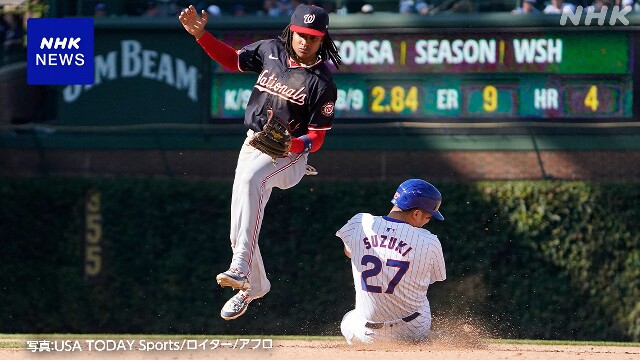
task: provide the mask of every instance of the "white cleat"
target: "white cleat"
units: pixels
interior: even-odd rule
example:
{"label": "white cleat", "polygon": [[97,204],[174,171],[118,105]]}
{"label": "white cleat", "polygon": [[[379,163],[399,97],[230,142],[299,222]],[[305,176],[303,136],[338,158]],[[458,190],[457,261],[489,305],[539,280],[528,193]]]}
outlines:
{"label": "white cleat", "polygon": [[237,318],[243,315],[247,310],[249,304],[252,300],[245,291],[240,291],[226,302],[222,309],[220,313],[221,317],[225,320],[232,320]]}
{"label": "white cleat", "polygon": [[216,276],[216,280],[218,284],[222,287],[231,287],[237,290],[248,290],[251,288],[250,284],[246,275],[237,269],[231,269]]}

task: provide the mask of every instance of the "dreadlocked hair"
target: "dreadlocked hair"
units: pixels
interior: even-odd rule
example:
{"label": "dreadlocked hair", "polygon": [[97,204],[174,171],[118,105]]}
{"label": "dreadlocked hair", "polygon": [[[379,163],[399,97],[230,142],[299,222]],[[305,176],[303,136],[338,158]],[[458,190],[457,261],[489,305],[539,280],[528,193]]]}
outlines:
{"label": "dreadlocked hair", "polygon": [[[339,65],[342,64],[342,61],[337,48],[335,44],[327,32],[324,36],[322,44],[318,52],[319,55],[322,60],[331,60],[335,67],[339,70]],[[292,45],[292,41],[293,31],[290,30],[290,25],[288,25],[283,31],[279,38],[284,42],[287,54],[290,58],[295,59],[299,59]]]}

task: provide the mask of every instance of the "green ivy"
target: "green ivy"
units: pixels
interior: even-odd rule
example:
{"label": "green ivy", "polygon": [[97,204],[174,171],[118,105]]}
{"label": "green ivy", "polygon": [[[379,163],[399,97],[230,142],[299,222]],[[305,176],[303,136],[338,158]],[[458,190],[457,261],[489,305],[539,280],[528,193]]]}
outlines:
{"label": "green ivy", "polygon": [[[147,178],[139,179],[107,178],[85,179],[69,178],[0,179],[0,292],[0,333],[97,333],[284,334],[339,335],[340,318],[355,305],[350,265],[334,232],[358,211],[386,215],[397,182],[321,181],[308,178],[286,192],[275,188],[266,209],[259,243],[272,288],[267,296],[253,302],[245,316],[231,322],[220,319],[219,310],[233,291],[217,287],[214,276],[228,267],[231,257],[229,230],[231,183]],[[640,233],[637,219],[640,212],[640,189],[637,185],[547,181],[521,182],[473,182],[436,184],[445,197],[441,209],[447,220],[426,225],[442,241],[447,267],[447,281],[434,284],[428,293],[435,317],[472,317],[498,336],[516,338],[640,341]],[[101,193],[102,237],[102,267],[99,277],[89,282],[84,275],[85,197],[90,188]]]}

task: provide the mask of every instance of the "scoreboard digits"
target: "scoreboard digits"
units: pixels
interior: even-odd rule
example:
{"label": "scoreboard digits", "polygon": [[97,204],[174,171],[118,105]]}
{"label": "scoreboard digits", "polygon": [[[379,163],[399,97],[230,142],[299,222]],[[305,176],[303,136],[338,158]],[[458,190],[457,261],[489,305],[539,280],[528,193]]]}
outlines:
{"label": "scoreboard digits", "polygon": [[[600,118],[628,120],[633,118],[633,83],[637,66],[634,61],[633,40],[628,33],[603,31],[584,34],[557,30],[513,31],[478,29],[472,31],[432,33],[418,31],[397,33],[382,30],[364,34],[335,34],[335,41],[343,61],[339,71],[332,74],[337,87],[336,114],[337,118],[386,119],[412,118],[424,121],[455,119],[508,119],[512,121],[536,119],[587,119]],[[255,75],[230,74],[218,71],[215,75],[214,88],[212,92],[212,117],[242,117],[255,82]]]}
{"label": "scoreboard digits", "polygon": [[370,110],[372,114],[410,114],[418,112],[420,102],[418,88],[417,86],[383,86],[377,85],[370,88],[369,96]]}
{"label": "scoreboard digits", "polygon": [[420,84],[413,80],[399,80],[395,82],[369,81],[362,79],[358,81],[359,87],[339,88],[336,106],[336,115],[346,117],[375,117],[396,116],[421,117],[438,116],[468,118],[483,117],[511,118],[526,117],[539,117],[546,118],[615,116],[626,117],[631,116],[631,81],[628,77],[617,80],[608,79],[566,78],[524,77],[517,79],[460,79],[453,81],[444,79]]}
{"label": "scoreboard digits", "polygon": [[568,87],[566,97],[569,104],[568,110],[570,114],[581,116],[592,114],[597,115],[602,115],[606,116],[617,115],[622,104],[623,91],[620,85],[608,83],[600,83],[598,84],[581,84]]}
{"label": "scoreboard digits", "polygon": [[[507,77],[489,76],[466,78],[462,76],[431,76],[420,81],[414,78],[387,80],[371,80],[363,76],[348,74],[334,77],[338,86],[335,110],[338,117],[366,118],[405,117],[512,118],[560,118],[631,117],[632,82],[630,76],[623,76],[602,78],[594,77],[523,75],[516,79]],[[223,77],[220,99],[214,99],[213,116],[242,117],[252,88],[252,78],[248,78],[246,84],[239,84],[234,75]]]}
{"label": "scoreboard digits", "polygon": [[491,85],[486,85],[482,91],[483,105],[483,110],[486,112],[493,112],[497,109],[498,101],[498,93],[496,87]]}
{"label": "scoreboard digits", "polygon": [[363,90],[356,88],[349,88],[345,89],[337,89],[337,99],[335,105],[335,110],[343,112],[354,111],[361,111],[363,108],[365,100]]}
{"label": "scoreboard digits", "polygon": [[597,86],[595,85],[591,85],[584,99],[584,105],[592,111],[594,112],[597,111],[599,103],[598,101]]}
{"label": "scoreboard digits", "polygon": [[516,89],[513,85],[507,84],[489,84],[485,85],[479,84],[462,85],[462,94],[464,101],[465,107],[462,112],[463,115],[472,116],[496,116],[505,115],[514,116],[516,111],[515,106],[517,100]]}

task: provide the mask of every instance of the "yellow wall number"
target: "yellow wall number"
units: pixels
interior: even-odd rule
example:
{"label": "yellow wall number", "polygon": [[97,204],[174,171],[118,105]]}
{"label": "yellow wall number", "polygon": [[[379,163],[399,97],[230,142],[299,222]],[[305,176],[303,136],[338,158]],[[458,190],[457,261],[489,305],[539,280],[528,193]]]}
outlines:
{"label": "yellow wall number", "polygon": [[418,92],[417,87],[413,86],[414,87],[410,87],[406,98],[405,99],[405,106],[413,112],[417,111],[418,109],[419,104],[418,97]]}
{"label": "yellow wall number", "polygon": [[592,85],[586,95],[584,101],[584,105],[592,111],[597,111],[599,103],[598,98],[598,93],[597,86],[593,85]]}
{"label": "yellow wall number", "polygon": [[102,246],[101,242],[103,234],[101,208],[101,194],[93,190],[89,190],[85,203],[85,276],[92,277],[99,275],[102,269]]}
{"label": "yellow wall number", "polygon": [[383,86],[376,86],[371,89],[371,94],[373,98],[371,102],[371,111],[374,113],[387,113],[389,112],[400,113],[406,110],[413,112],[417,111],[419,105],[418,96],[418,91],[417,87],[413,86],[408,89],[408,91],[403,87],[399,86],[395,86],[390,89],[389,94],[388,105],[383,105],[387,96],[387,92]]}
{"label": "yellow wall number", "polygon": [[402,87],[396,86],[390,90],[391,96],[390,102],[391,110],[394,112],[398,113],[404,110],[404,97],[405,91]]}
{"label": "yellow wall number", "polygon": [[497,109],[498,105],[498,92],[495,86],[489,85],[484,87],[482,94],[483,100],[483,110],[486,112],[493,112]]}
{"label": "yellow wall number", "polygon": [[384,108],[381,104],[385,97],[386,92],[384,88],[380,86],[376,86],[371,89],[371,94],[373,97],[373,99],[371,103],[371,111],[375,113],[384,112]]}

